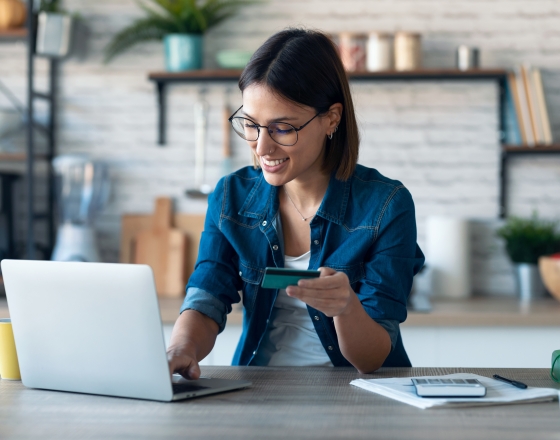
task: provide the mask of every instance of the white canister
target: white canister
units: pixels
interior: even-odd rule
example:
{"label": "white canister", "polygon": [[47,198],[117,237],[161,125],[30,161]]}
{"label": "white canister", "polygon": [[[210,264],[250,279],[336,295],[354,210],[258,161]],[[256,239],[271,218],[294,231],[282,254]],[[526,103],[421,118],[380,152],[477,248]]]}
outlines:
{"label": "white canister", "polygon": [[453,298],[465,298],[471,296],[470,251],[469,223],[466,219],[447,217],[434,216],[427,218],[427,225],[426,236],[427,240],[426,251],[426,263],[432,273],[432,289],[435,296]]}
{"label": "white canister", "polygon": [[421,66],[421,35],[416,33],[403,32],[399,32],[395,35],[394,44],[394,48],[395,70],[399,71],[403,71],[419,69]]}
{"label": "white canister", "polygon": [[344,32],[339,34],[339,50],[341,59],[345,70],[350,72],[365,71],[366,67],[366,58],[367,34]]}
{"label": "white canister", "polygon": [[380,71],[393,69],[393,51],[394,39],[393,35],[388,33],[373,32],[369,34],[367,46],[367,71]]}
{"label": "white canister", "polygon": [[459,70],[464,71],[471,69],[477,69],[479,66],[479,52],[478,48],[474,47],[470,47],[466,45],[461,45],[457,48],[456,55],[456,65]]}

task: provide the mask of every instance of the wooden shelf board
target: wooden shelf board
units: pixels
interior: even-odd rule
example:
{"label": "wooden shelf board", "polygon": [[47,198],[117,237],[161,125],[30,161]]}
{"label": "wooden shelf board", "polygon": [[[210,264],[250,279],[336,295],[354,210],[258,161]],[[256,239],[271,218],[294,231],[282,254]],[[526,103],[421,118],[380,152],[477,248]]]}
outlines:
{"label": "wooden shelf board", "polygon": [[27,28],[12,28],[10,29],[0,29],[0,39],[9,38],[23,38],[27,37],[28,33],[27,32]]}
{"label": "wooden shelf board", "polygon": [[[408,71],[348,72],[349,79],[358,80],[403,80],[428,79],[432,80],[443,79],[496,79],[505,78],[508,70],[502,69],[475,69],[466,71],[462,71],[455,69],[420,69],[418,70]],[[205,81],[238,80],[242,70],[220,69],[205,69],[180,72],[170,72],[160,71],[148,73],[148,79],[158,82]]]}
{"label": "wooden shelf board", "polygon": [[503,151],[508,154],[549,154],[560,153],[560,144],[554,144],[547,146],[536,146],[532,147],[528,146],[506,145],[502,147]]}

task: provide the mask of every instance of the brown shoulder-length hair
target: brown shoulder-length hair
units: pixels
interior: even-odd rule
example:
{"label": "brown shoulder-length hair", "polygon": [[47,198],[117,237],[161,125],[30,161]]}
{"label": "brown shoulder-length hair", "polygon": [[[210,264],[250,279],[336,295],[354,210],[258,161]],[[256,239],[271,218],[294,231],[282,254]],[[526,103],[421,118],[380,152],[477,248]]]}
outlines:
{"label": "brown shoulder-length hair", "polygon": [[[239,82],[239,87],[242,92],[249,86],[255,84],[264,85],[280,95],[293,102],[314,108],[319,113],[325,113],[332,104],[340,103],[344,106],[338,129],[330,140],[327,136],[323,164],[323,170],[329,173],[336,171],[336,178],[344,181],[350,178],[357,164],[359,149],[359,135],[347,76],[335,46],[329,37],[318,31],[290,28],[273,35],[255,52],[242,73]],[[254,160],[255,166],[259,165]]]}

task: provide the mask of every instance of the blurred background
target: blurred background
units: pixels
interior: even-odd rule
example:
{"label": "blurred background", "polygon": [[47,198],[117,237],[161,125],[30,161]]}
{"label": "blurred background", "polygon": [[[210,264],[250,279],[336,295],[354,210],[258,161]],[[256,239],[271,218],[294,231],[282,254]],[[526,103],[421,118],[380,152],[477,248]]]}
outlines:
{"label": "blurred background", "polygon": [[[2,195],[0,241],[5,257],[155,263],[137,240],[142,231],[166,227],[181,230],[186,236],[182,255],[164,257],[179,260],[178,279],[185,280],[192,269],[202,221],[207,205],[205,196],[224,173],[251,164],[249,149],[223,122],[242,103],[236,80],[247,57],[274,32],[293,25],[327,32],[337,44],[349,74],[362,139],[359,162],[407,185],[416,203],[419,243],[428,256],[426,269],[415,284],[417,300],[402,331],[414,366],[457,363],[462,366],[546,366],[560,332],[560,309],[551,297],[560,276],[560,266],[551,264],[545,292],[537,266],[539,257],[560,252],[560,240],[555,222],[560,218],[560,3],[556,1],[482,0],[478,1],[332,0],[238,2],[223,9],[225,19],[208,28],[186,23],[183,32],[200,36],[196,42],[166,38],[178,30],[154,23],[156,16],[168,18],[190,2],[144,1],[148,11],[132,0],[35,2],[32,20],[19,9],[30,6],[15,0],[0,0],[0,168]],[[223,336],[224,354],[208,361],[218,363],[227,358],[241,327],[232,319],[230,336]],[[489,353],[479,343],[491,334],[511,351]],[[512,341],[536,348],[519,360]],[[162,305],[171,323],[177,313],[173,302]],[[181,297],[173,286],[167,296]]]}

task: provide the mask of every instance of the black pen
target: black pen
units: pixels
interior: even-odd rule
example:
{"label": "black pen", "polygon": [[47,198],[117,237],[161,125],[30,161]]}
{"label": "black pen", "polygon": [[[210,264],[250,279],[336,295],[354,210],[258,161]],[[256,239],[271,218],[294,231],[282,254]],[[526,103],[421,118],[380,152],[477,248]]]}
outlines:
{"label": "black pen", "polygon": [[505,382],[514,386],[521,389],[526,389],[527,387],[527,385],[521,382],[513,380],[494,374],[493,377],[494,378],[501,381]]}

